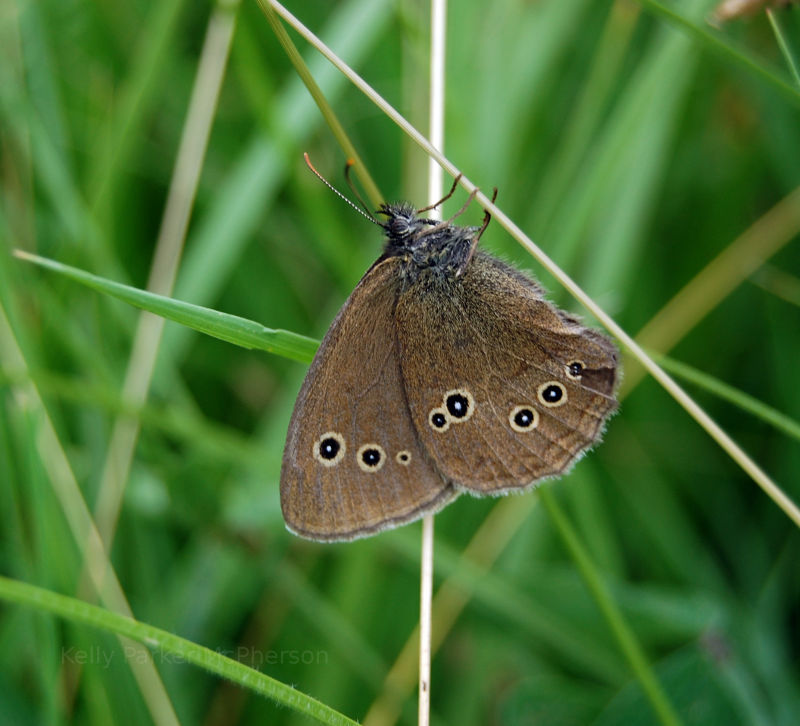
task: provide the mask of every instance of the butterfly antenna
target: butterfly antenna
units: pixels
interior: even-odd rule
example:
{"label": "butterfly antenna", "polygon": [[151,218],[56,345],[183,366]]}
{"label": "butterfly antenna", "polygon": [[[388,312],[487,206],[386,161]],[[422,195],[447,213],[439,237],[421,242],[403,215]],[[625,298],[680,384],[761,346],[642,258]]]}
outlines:
{"label": "butterfly antenna", "polygon": [[[304,158],[307,165],[312,172],[333,192],[357,212],[375,224],[381,227],[381,223],[375,217],[361,209],[326,180],[315,168],[311,162],[308,153],[304,151]],[[363,204],[363,202],[359,197],[359,201]]]}
{"label": "butterfly antenna", "polygon": [[350,157],[346,163],[344,173],[345,179],[347,182],[348,186],[365,212],[374,220],[375,219],[372,212],[355,185],[350,173],[350,169],[354,166],[354,160]]}

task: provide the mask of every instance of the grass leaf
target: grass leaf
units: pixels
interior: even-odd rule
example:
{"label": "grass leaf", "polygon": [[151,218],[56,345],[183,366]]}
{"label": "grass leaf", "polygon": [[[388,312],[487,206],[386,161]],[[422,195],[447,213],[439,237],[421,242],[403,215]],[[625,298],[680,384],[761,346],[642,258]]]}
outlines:
{"label": "grass leaf", "polygon": [[250,320],[162,296],[105,279],[74,267],[16,249],[15,255],[19,258],[36,264],[59,273],[97,291],[102,292],[143,310],[150,312],[216,338],[250,349],[257,349],[302,362],[310,362],[319,344],[314,339],[283,330],[269,328]]}

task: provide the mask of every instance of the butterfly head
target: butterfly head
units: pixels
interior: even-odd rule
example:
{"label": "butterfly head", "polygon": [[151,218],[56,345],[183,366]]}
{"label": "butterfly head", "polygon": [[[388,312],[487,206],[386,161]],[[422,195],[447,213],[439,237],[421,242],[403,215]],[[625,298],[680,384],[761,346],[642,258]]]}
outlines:
{"label": "butterfly head", "polygon": [[385,256],[400,257],[408,263],[409,272],[415,275],[424,270],[429,270],[450,275],[459,276],[469,263],[476,240],[477,227],[460,227],[447,222],[420,217],[418,211],[408,203],[383,204],[377,212],[387,218],[381,225],[386,234]]}
{"label": "butterfly head", "polygon": [[430,227],[437,224],[436,220],[423,219],[419,217],[416,209],[407,202],[384,204],[378,209],[378,213],[386,217],[386,221],[380,224],[387,236],[388,245],[392,247],[409,247],[413,245],[414,240],[420,237]]}

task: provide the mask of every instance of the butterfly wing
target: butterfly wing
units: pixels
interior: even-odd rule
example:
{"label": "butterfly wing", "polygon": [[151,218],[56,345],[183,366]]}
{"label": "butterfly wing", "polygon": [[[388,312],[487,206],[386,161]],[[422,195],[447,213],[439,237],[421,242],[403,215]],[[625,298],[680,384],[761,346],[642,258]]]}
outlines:
{"label": "butterfly wing", "polygon": [[300,391],[290,423],[281,471],[281,506],[288,529],[307,538],[326,541],[355,539],[417,518],[443,506],[458,493],[428,462],[411,419],[402,380],[394,318],[398,281],[397,258],[380,259],[362,279],[340,311],[321,344]]}
{"label": "butterfly wing", "polygon": [[439,471],[457,486],[475,493],[498,493],[523,488],[542,478],[563,473],[600,437],[606,417],[617,408],[613,394],[617,378],[617,350],[606,337],[587,329],[543,299],[541,289],[522,273],[487,255],[478,253],[460,277],[433,275],[420,278],[400,293],[395,313],[401,350],[401,366],[413,422],[426,449]]}

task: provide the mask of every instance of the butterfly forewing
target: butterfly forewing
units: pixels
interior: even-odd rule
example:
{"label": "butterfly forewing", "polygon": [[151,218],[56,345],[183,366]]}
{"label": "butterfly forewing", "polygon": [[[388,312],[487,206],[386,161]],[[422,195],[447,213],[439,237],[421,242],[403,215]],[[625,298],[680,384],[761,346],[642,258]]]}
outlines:
{"label": "butterfly forewing", "polygon": [[308,538],[322,540],[345,540],[370,534],[409,521],[446,504],[457,493],[428,462],[412,423],[402,381],[393,315],[397,293],[397,259],[386,259],[373,266],[353,292],[326,335],[301,389],[289,428],[281,474],[281,503],[285,521],[291,530]]}

